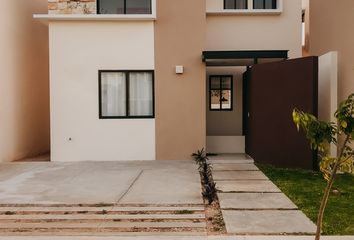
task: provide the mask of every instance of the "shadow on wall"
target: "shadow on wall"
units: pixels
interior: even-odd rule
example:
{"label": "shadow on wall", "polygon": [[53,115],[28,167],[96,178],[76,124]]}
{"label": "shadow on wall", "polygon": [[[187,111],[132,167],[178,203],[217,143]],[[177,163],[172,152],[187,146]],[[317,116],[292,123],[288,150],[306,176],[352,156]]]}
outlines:
{"label": "shadow on wall", "polygon": [[10,161],[19,159],[30,156],[35,156],[42,153],[49,152],[50,145],[49,110],[49,71],[48,60],[49,56],[48,49],[48,27],[34,20],[32,16],[33,14],[47,11],[47,1],[36,1],[20,0],[16,1],[8,0],[4,0],[0,12],[4,20],[0,22],[1,29],[5,33],[0,35],[0,41],[3,55],[0,60],[1,66],[5,68],[1,71],[3,75],[0,99],[0,107],[4,110],[4,114],[0,118],[1,122],[0,129],[0,161]]}

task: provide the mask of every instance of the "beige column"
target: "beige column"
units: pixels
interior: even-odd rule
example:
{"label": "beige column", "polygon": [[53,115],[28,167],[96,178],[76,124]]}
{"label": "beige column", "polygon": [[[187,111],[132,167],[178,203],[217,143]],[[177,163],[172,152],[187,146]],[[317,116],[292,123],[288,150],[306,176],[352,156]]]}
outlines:
{"label": "beige column", "polygon": [[[206,112],[205,108],[206,100],[206,92],[205,79],[206,73],[205,66],[202,61],[202,52],[205,48],[206,14],[205,0],[159,0],[157,3],[157,20],[155,24],[155,70],[156,98],[156,152],[158,160],[189,159],[191,154],[198,149],[205,147],[206,137]],[[175,74],[175,65],[180,65],[184,66],[184,74]]]}

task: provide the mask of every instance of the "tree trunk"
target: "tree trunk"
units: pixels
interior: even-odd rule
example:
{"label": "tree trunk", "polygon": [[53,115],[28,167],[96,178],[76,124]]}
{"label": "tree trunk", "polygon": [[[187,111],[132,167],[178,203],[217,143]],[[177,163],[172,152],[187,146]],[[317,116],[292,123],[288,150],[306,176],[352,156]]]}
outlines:
{"label": "tree trunk", "polygon": [[329,197],[338,168],[340,166],[340,162],[344,152],[345,148],[346,145],[349,140],[349,136],[347,136],[345,140],[341,149],[339,157],[338,157],[336,162],[331,173],[331,175],[326,187],[325,190],[321,203],[318,216],[317,223],[317,227],[315,240],[320,240],[323,220],[325,208],[326,208]]}

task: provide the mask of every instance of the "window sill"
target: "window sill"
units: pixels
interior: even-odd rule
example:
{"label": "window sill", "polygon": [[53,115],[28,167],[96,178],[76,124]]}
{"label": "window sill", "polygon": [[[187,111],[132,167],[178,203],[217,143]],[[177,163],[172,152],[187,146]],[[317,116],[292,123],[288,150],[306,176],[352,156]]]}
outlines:
{"label": "window sill", "polygon": [[129,116],[123,117],[125,116],[119,117],[108,117],[100,116],[99,119],[102,120],[126,120],[139,119],[143,120],[146,119],[144,120],[150,119],[154,120],[155,118],[155,116]]}
{"label": "window sill", "polygon": [[207,11],[207,16],[219,16],[246,15],[279,15],[283,12],[282,9],[251,9],[239,10],[235,10],[231,9],[233,10],[223,10],[211,11]]}
{"label": "window sill", "polygon": [[44,22],[51,21],[152,21],[156,20],[156,15],[154,14],[86,14],[34,14],[33,16],[34,18]]}

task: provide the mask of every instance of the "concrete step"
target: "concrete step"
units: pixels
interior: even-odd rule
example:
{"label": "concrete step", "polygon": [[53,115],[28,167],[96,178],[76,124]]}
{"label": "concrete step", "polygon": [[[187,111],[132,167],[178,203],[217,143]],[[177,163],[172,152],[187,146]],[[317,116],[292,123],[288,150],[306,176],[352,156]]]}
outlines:
{"label": "concrete step", "polygon": [[195,236],[196,237],[200,236],[205,236],[208,234],[202,230],[190,229],[160,229],[157,231],[148,231],[140,230],[139,232],[135,231],[130,232],[124,231],[91,231],[83,232],[69,231],[68,232],[61,229],[54,231],[49,230],[45,231],[45,230],[26,232],[0,232],[0,240],[42,240],[53,240],[55,239],[60,240],[64,239],[69,240],[77,239],[78,240],[86,240],[90,239],[95,240],[106,240],[110,239],[115,240],[121,239],[122,240],[129,240],[134,237],[134,239],[143,239],[142,237],[147,236],[146,240],[164,240],[168,239],[172,240],[176,240],[175,236],[176,237],[181,240],[187,240],[186,237],[192,237],[188,240],[196,240]]}
{"label": "concrete step", "polygon": [[213,167],[213,171],[259,171],[259,169],[253,164],[240,164],[236,163],[228,164],[219,164],[215,163],[211,166]]}
{"label": "concrete step", "polygon": [[234,180],[230,181],[216,181],[217,188],[221,191],[224,192],[255,192],[264,193],[271,192],[273,193],[278,192],[280,193],[281,191],[276,185],[269,180]]}
{"label": "concrete step", "polygon": [[89,222],[91,223],[83,222],[51,222],[29,223],[20,222],[18,223],[0,223],[0,229],[23,229],[21,230],[28,229],[95,229],[100,228],[104,229],[107,228],[112,229],[123,228],[127,229],[138,228],[195,228],[206,228],[206,222],[196,222],[188,221],[180,222],[182,221],[174,222],[119,222],[121,221],[116,222],[112,221],[113,222]]}
{"label": "concrete step", "polygon": [[128,215],[120,214],[113,214],[109,212],[106,214],[55,214],[57,215],[51,214],[33,214],[21,215],[17,214],[13,215],[0,215],[0,222],[5,221],[12,220],[16,221],[33,220],[43,220],[41,221],[50,220],[158,220],[175,220],[198,219],[205,220],[205,214],[126,214]]}
{"label": "concrete step", "polygon": [[220,193],[219,195],[220,205],[222,209],[226,209],[249,210],[264,210],[268,209],[277,210],[293,210],[298,209],[296,205],[283,193]]}
{"label": "concrete step", "polygon": [[76,235],[80,236],[93,235],[123,235],[133,233],[146,233],[159,232],[175,234],[194,232],[203,235],[206,231],[206,220],[204,206],[191,204],[189,205],[141,205],[137,206],[131,205],[78,206],[62,205],[30,205],[4,205],[0,206],[0,235],[27,235],[50,235],[51,233],[64,236],[69,235]]}
{"label": "concrete step", "polygon": [[308,219],[301,211],[295,210],[285,210],[281,211],[277,210],[248,211],[226,210],[221,210],[225,221],[227,232],[232,234],[247,235],[280,235],[289,234],[287,235],[314,234],[316,229],[315,224]]}
{"label": "concrete step", "polygon": [[245,160],[217,160],[209,159],[209,163],[216,164],[253,164],[254,162],[254,160],[253,159]]}
{"label": "concrete step", "polygon": [[268,180],[268,178],[260,171],[213,171],[213,178],[215,181],[218,180],[263,180]]}
{"label": "concrete step", "polygon": [[0,207],[0,214],[4,214],[7,212],[16,212],[29,213],[33,212],[40,213],[48,213],[71,212],[101,212],[105,210],[111,210],[115,212],[158,212],[189,211],[196,212],[205,211],[203,206],[171,206],[173,207],[168,206],[164,207],[165,206],[159,206],[137,207],[120,207],[122,206],[114,207],[111,206],[107,207],[50,207],[49,206],[43,207],[35,206],[37,207],[27,206],[22,207]]}

